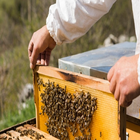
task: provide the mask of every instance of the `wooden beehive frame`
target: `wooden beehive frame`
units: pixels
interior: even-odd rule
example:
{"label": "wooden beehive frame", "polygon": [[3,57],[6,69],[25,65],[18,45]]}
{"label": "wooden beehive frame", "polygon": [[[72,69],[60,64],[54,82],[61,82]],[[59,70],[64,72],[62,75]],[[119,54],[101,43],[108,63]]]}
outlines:
{"label": "wooden beehive frame", "polygon": [[[119,140],[117,139],[125,140],[126,138],[126,110],[118,105],[118,103],[114,98],[112,94],[109,89],[109,82],[106,80],[101,79],[76,73],[63,70],[57,68],[42,66],[37,66],[34,70],[34,96],[36,108],[36,117],[37,127],[42,130],[47,132],[45,126],[43,124],[46,119],[46,116],[41,116],[39,115],[40,111],[40,94],[37,85],[37,75],[38,75],[43,78],[43,80],[49,79],[54,81],[55,82],[59,82],[59,84],[63,83],[62,85],[66,84],[66,86],[71,85],[71,87],[79,88],[83,90],[89,90],[92,95],[93,92],[93,96],[95,96],[100,99],[99,100],[97,99],[99,103],[99,105],[94,117],[95,117],[94,124],[90,126],[93,129],[91,130],[95,129],[96,133],[94,131],[93,134],[97,136],[95,138],[93,135],[94,139],[92,140],[98,140],[102,139],[107,140],[107,138],[110,138],[110,140]],[[109,120],[109,122],[103,122],[107,120]],[[102,131],[102,136],[98,133],[101,133]],[[99,121],[100,122],[102,123],[100,125]],[[106,117],[110,117],[109,119]],[[98,122],[97,124],[95,123]]]}

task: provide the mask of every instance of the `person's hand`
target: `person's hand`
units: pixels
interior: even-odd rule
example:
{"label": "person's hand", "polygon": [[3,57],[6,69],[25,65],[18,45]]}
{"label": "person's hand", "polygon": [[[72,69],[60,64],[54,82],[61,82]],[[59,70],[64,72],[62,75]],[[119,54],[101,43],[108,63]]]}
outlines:
{"label": "person's hand", "polygon": [[28,52],[30,63],[30,67],[32,70],[35,66],[37,62],[37,64],[45,65],[49,65],[49,63],[51,52],[55,46],[56,44],[52,37],[50,35],[49,31],[47,29],[46,25],[44,26],[40,29],[34,33],[30,41],[28,48]]}
{"label": "person's hand", "polygon": [[110,91],[113,93],[116,100],[119,101],[119,104],[124,107],[125,107],[129,106],[132,102],[133,99],[140,95],[140,86],[138,82],[138,75],[137,70],[138,64],[138,56],[140,55],[133,55],[135,56],[127,57],[123,57],[118,61],[117,62],[110,70],[107,76],[108,81],[109,79],[110,85]]}

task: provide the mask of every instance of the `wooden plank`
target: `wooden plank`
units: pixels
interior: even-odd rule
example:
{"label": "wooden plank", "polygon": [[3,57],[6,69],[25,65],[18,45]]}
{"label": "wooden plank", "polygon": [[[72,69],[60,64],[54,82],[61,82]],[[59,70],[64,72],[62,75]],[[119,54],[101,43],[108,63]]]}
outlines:
{"label": "wooden plank", "polygon": [[128,140],[140,140],[140,126],[132,123],[131,122],[127,122],[126,125],[127,130],[126,128],[126,130],[128,133]]}
{"label": "wooden plank", "polygon": [[127,121],[140,126],[140,119],[138,119],[128,115],[126,115],[126,119]]}
{"label": "wooden plank", "polygon": [[20,133],[17,132],[13,130],[9,131],[9,133],[10,133],[12,137],[17,138],[18,136],[20,140],[33,140],[29,138],[30,137],[24,136],[20,136]]}
{"label": "wooden plank", "polygon": [[[21,135],[21,132],[26,131],[28,130],[22,126],[18,127],[16,129],[17,133],[18,131]],[[34,137],[30,135],[26,135],[26,137],[30,137],[28,138],[35,140],[35,138]]]}
{"label": "wooden plank", "polygon": [[[17,128],[16,127],[16,131],[21,132],[19,133],[23,133],[27,131],[30,131],[32,129],[28,129],[22,126],[21,126]],[[25,135],[28,137],[32,139],[32,140],[36,140],[36,138],[34,134],[32,135],[31,136],[29,132],[28,135]],[[46,140],[46,139],[41,137],[40,140]],[[39,132],[35,131],[33,132],[37,132],[37,133]]]}
{"label": "wooden plank", "polygon": [[30,124],[35,125],[36,123],[36,118],[32,118],[32,119],[24,121],[24,122],[16,124],[16,125],[10,127],[0,131],[0,134],[6,133],[8,131],[13,130],[17,127],[27,124]]}
{"label": "wooden plank", "polygon": [[58,140],[58,139],[40,130],[28,124],[24,125],[25,128],[30,129],[31,129],[42,135],[44,135],[45,139],[48,140]]}
{"label": "wooden plank", "polygon": [[20,131],[21,132],[27,129],[22,126],[20,126],[16,128],[16,131],[19,132]]}
{"label": "wooden plank", "polygon": [[120,128],[120,135],[122,140],[125,140],[126,138],[126,108],[120,107],[120,125],[121,123]]}
{"label": "wooden plank", "polygon": [[[8,135],[9,134],[4,133],[0,135],[0,140],[5,140],[3,139],[7,140],[12,137]],[[12,139],[15,140],[15,139],[16,138]]]}
{"label": "wooden plank", "polygon": [[[122,111],[118,105],[118,103],[114,98],[113,94],[110,93],[109,86],[109,82],[105,80],[100,79],[75,73],[58,69],[56,68],[40,66],[39,68],[38,65],[34,71],[34,82],[35,96],[35,100],[37,116],[37,124],[38,128],[45,132],[47,132],[47,128],[45,124],[48,118],[47,115],[39,115],[41,112],[41,106],[42,106],[40,94],[43,92],[43,86],[40,86],[40,90],[38,89],[37,82],[37,76],[39,73],[39,77],[44,80],[43,81],[45,84],[49,79],[51,83],[52,82],[55,82],[55,84],[59,84],[59,86],[63,88],[66,86],[67,88],[67,92],[71,93],[72,94],[76,92],[76,91],[80,91],[89,92],[91,95],[91,97],[96,97],[97,99],[97,109],[94,114],[92,118],[92,121],[89,127],[91,129],[92,135],[92,140],[96,140],[94,139],[101,140],[101,139],[108,140],[119,140],[121,137],[121,140],[125,140],[126,138],[125,136],[126,134],[124,129],[126,128],[125,119],[125,109]],[[74,140],[74,138],[70,132],[69,134],[70,140]],[[78,132],[79,133],[75,136],[80,135],[82,134]]]}
{"label": "wooden plank", "polygon": [[36,72],[40,74],[45,75],[56,78],[63,80],[64,80],[76,83],[80,85],[84,85],[84,86],[92,88],[98,90],[104,91],[105,92],[110,93],[112,94],[109,89],[109,82],[106,80],[101,79],[85,75],[72,72],[56,68],[55,68],[48,66],[36,66],[34,70],[34,74]]}
{"label": "wooden plank", "polygon": [[[34,92],[34,100],[35,104],[36,116],[36,122],[39,121],[39,115],[37,111],[38,110],[40,109],[38,108],[39,106],[38,107],[39,102],[38,98],[39,100],[38,95],[39,97],[38,92],[38,87],[36,86],[37,84],[37,74],[33,74],[33,78]],[[40,123],[36,123],[36,127],[39,128],[38,124]]]}

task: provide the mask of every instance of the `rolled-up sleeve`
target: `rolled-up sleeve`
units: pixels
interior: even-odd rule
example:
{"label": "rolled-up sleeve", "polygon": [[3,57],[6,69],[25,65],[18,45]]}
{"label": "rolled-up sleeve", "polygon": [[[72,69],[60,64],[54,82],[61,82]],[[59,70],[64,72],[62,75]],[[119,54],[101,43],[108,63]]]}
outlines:
{"label": "rolled-up sleeve", "polygon": [[61,45],[63,43],[69,43],[73,42],[77,39],[85,34],[102,16],[108,12],[116,0],[56,0],[56,3],[50,6],[48,16],[46,20],[47,28],[49,30],[50,34],[53,38],[57,44],[57,45]]}

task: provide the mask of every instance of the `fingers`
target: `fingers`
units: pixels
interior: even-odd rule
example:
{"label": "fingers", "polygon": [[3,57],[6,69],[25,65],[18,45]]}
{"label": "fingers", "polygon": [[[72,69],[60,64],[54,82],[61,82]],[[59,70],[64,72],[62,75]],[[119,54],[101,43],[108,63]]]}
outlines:
{"label": "fingers", "polygon": [[110,91],[114,94],[114,98],[118,101],[119,101],[120,95],[120,85],[121,84],[117,83],[116,79],[117,75],[115,74],[114,73],[110,81]]}
{"label": "fingers", "polygon": [[37,59],[37,64],[45,65],[49,65],[50,58],[51,52],[52,51],[47,51],[49,50],[45,51],[42,53],[40,53]]}
{"label": "fingers", "polygon": [[33,43],[32,39],[29,43],[28,48],[28,55],[30,58],[33,50]]}
{"label": "fingers", "polygon": [[131,105],[132,103],[132,101],[129,102],[128,101],[125,107],[127,107]]}
{"label": "fingers", "polygon": [[127,106],[131,105],[132,101],[128,99],[128,97],[126,93],[125,95],[126,91],[121,89],[123,89],[123,87],[119,84],[121,83],[117,83],[115,87],[113,88],[114,92],[113,91],[114,95],[114,98],[118,101],[120,106],[125,107],[129,107]]}
{"label": "fingers", "polygon": [[123,107],[127,107],[132,104],[132,101],[127,101],[124,95],[122,93],[119,99],[119,105]]}
{"label": "fingers", "polygon": [[31,62],[32,58],[32,54],[34,47],[34,45],[32,39],[31,40],[28,46],[28,54],[30,62],[30,68],[33,69],[34,67],[33,68],[33,63]]}
{"label": "fingers", "polygon": [[107,75],[107,78],[109,82],[110,82],[114,73],[114,65],[109,71]]}
{"label": "fingers", "polygon": [[45,59],[45,65],[47,65],[48,67],[49,64],[51,52],[51,49],[47,48],[46,50]]}
{"label": "fingers", "polygon": [[35,46],[33,44],[33,47],[31,55],[29,58],[30,60],[30,68],[33,69],[34,69],[35,65],[36,65],[37,59],[39,55],[39,52]]}
{"label": "fingers", "polygon": [[110,80],[110,91],[114,94],[116,87],[116,76],[114,74]]}
{"label": "fingers", "polygon": [[116,76],[114,68],[115,69],[114,67],[116,66],[113,66],[108,73],[107,78],[109,80],[110,84],[110,90],[113,94],[115,92],[116,84]]}
{"label": "fingers", "polygon": [[45,58],[46,52],[45,50],[42,54],[41,52],[41,64],[44,65],[45,65]]}
{"label": "fingers", "polygon": [[41,55],[40,53],[37,59],[37,64],[41,64]]}
{"label": "fingers", "polygon": [[[52,37],[51,37],[49,32],[46,27],[46,25],[44,26],[40,29],[34,33],[29,44],[28,48],[28,52],[30,63],[30,68],[33,69],[35,67],[36,63],[44,65],[48,65],[49,63],[50,58],[51,50],[55,47],[56,43]],[[44,52],[44,51],[49,48],[50,48],[49,52],[48,53]]]}
{"label": "fingers", "polygon": [[115,90],[114,93],[114,97],[118,102],[120,98],[120,86],[121,85],[117,84],[114,90]]}
{"label": "fingers", "polygon": [[42,53],[38,54],[38,52],[36,48],[34,47],[33,43],[30,43],[28,50],[28,53],[30,61],[30,67],[32,70],[35,66],[37,62],[37,64],[45,65],[49,65],[50,57],[51,53],[51,49],[45,49],[47,50]]}

